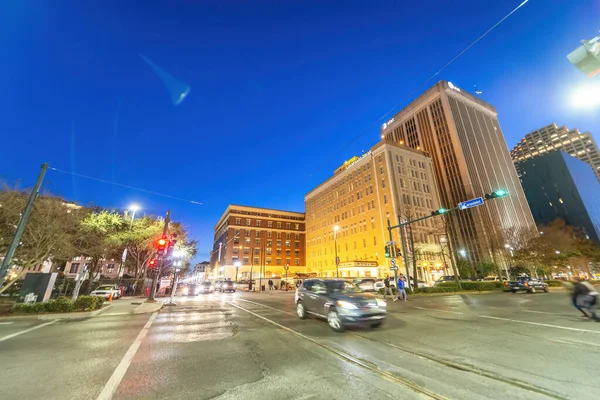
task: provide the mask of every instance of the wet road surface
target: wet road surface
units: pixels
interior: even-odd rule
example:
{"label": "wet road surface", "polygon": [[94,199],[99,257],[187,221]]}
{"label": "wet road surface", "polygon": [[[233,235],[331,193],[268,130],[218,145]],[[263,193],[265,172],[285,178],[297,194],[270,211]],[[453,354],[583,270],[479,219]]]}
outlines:
{"label": "wet road surface", "polygon": [[600,324],[580,317],[564,293],[536,294],[486,294],[414,297],[407,302],[388,302],[389,316],[384,326],[376,329],[354,329],[340,334],[332,332],[324,321],[314,318],[302,320],[295,316],[293,293],[238,293],[176,298],[178,305],[155,314],[99,316],[82,321],[44,321],[26,320],[0,321],[0,398],[39,399],[242,399],[387,399],[433,398],[478,399],[597,398],[600,342]]}

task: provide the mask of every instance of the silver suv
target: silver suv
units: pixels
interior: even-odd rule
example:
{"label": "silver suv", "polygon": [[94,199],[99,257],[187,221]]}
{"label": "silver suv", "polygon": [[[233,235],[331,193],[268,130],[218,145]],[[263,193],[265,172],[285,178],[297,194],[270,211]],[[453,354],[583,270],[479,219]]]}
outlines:
{"label": "silver suv", "polygon": [[366,293],[351,281],[340,279],[308,279],[303,282],[301,287],[297,289],[295,298],[297,315],[302,319],[306,318],[308,313],[327,319],[329,325],[334,331],[341,332],[348,326],[363,325],[368,324],[373,327],[379,327],[386,318],[387,310],[385,302],[377,298],[374,294]]}

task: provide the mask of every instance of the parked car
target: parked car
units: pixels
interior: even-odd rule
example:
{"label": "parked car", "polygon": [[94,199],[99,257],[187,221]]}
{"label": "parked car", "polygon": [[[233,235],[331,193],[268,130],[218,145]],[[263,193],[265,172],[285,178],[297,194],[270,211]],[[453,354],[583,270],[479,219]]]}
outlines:
{"label": "parked car", "polygon": [[120,290],[118,286],[119,285],[101,285],[90,293],[91,296],[95,296],[102,297],[109,299],[111,294],[113,299],[118,299],[120,296]]}
{"label": "parked car", "polygon": [[[418,281],[417,279],[418,287],[420,288],[427,287],[431,287],[431,285],[427,282],[419,279]],[[411,280],[414,288],[414,283],[415,281],[413,277],[410,278]]]}
{"label": "parked car", "polygon": [[[438,280],[435,281],[434,286],[438,284],[438,283],[449,282],[454,282],[455,280],[455,275],[443,275],[445,276],[441,276]],[[466,279],[459,277],[459,281],[467,281],[470,279]]]}
{"label": "parked car", "polygon": [[535,278],[524,276],[525,277],[520,277],[515,281],[505,282],[505,287],[507,287],[511,293],[516,293],[519,291],[525,291],[531,293],[535,293],[540,290],[547,292],[549,291],[547,283]]}
{"label": "parked car", "polygon": [[219,291],[220,291],[220,289],[224,281],[220,280],[216,280],[218,281],[215,281],[213,285],[214,289],[214,290]]}
{"label": "parked car", "polygon": [[[482,279],[480,279],[480,281],[487,282],[496,282],[501,281],[500,277],[496,276],[489,276]],[[509,280],[505,277],[504,276],[502,280]]]}
{"label": "parked car", "polygon": [[235,292],[237,287],[237,286],[233,281],[227,280],[229,281],[224,281],[220,286],[220,292]]}
{"label": "parked car", "polygon": [[383,280],[377,280],[374,285],[375,289],[377,292],[385,287]]}
{"label": "parked car", "polygon": [[340,332],[349,326],[368,324],[372,327],[379,327],[384,321],[387,314],[386,303],[382,300],[378,299],[375,294],[363,292],[359,286],[350,281],[341,279],[306,279],[296,291],[295,298],[297,315],[303,320],[310,314],[327,319],[328,323],[332,330]]}
{"label": "parked car", "polygon": [[360,287],[360,289],[366,292],[373,292],[377,291],[376,286],[376,279],[370,278],[357,278],[359,279],[354,279],[354,283]]}

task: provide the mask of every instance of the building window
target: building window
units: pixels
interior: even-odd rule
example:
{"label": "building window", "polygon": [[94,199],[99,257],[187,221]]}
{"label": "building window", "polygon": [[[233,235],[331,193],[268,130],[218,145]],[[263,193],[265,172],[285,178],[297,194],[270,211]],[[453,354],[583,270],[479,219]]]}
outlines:
{"label": "building window", "polygon": [[299,224],[295,224],[295,230],[299,230]]}
{"label": "building window", "polygon": [[259,238],[258,238],[256,239],[255,240],[255,244],[256,246],[260,246],[261,242]]}
{"label": "building window", "polygon": [[290,256],[291,254],[291,250],[290,249],[286,249],[286,256]]}
{"label": "building window", "polygon": [[249,265],[249,258],[245,257],[243,259],[243,264],[245,265]]}
{"label": "building window", "polygon": [[245,236],[250,236],[251,235],[251,231],[249,230],[245,230]]}
{"label": "building window", "polygon": [[79,270],[80,263],[72,263],[70,269],[70,273],[78,273],[78,268]]}
{"label": "building window", "polygon": [[272,249],[270,248],[266,248],[266,255],[272,255]]}
{"label": "building window", "polygon": [[298,257],[299,257],[300,253],[300,251],[299,250],[295,250],[295,256]]}
{"label": "building window", "polygon": [[272,246],[272,240],[267,240],[267,244],[266,245],[270,247]]}
{"label": "building window", "polygon": [[286,233],[286,239],[291,239],[291,233],[287,232],[289,233]]}
{"label": "building window", "polygon": [[257,255],[260,254],[260,249],[258,248],[254,248],[253,250],[253,254]]}
{"label": "building window", "polygon": [[235,224],[237,225],[241,225],[241,218],[235,218]]}
{"label": "building window", "polygon": [[300,239],[300,234],[296,233],[295,235],[295,239],[298,240]]}
{"label": "building window", "polygon": [[277,232],[277,238],[280,239],[282,237],[281,232]]}
{"label": "building window", "polygon": [[272,236],[272,231],[268,231],[267,236],[269,238],[273,237]]}
{"label": "building window", "polygon": [[276,244],[277,242],[277,247],[281,247],[282,240],[281,242],[281,240],[277,240]]}
{"label": "building window", "polygon": [[384,172],[383,166],[380,166],[380,170],[379,168],[380,174],[381,174],[385,173]]}
{"label": "building window", "polygon": [[282,250],[278,248],[277,250],[276,248],[276,254],[277,256],[281,256],[282,252]]}
{"label": "building window", "polygon": [[276,265],[281,265],[281,259],[280,258],[276,258]]}
{"label": "building window", "polygon": [[233,247],[233,254],[239,254],[239,247]]}
{"label": "building window", "polygon": [[375,247],[377,245],[377,241],[375,236],[374,238],[374,243]]}
{"label": "building window", "polygon": [[255,236],[258,237],[260,237],[261,231],[257,230],[255,232]]}
{"label": "building window", "polygon": [[375,221],[373,216],[371,219],[372,230],[373,229],[375,228]]}
{"label": "building window", "polygon": [[243,251],[244,254],[248,254],[250,253],[250,249],[246,247],[245,247]]}
{"label": "building window", "polygon": [[298,266],[300,265],[300,261],[297,257],[295,260],[295,265]]}
{"label": "building window", "polygon": [[300,247],[300,242],[299,241],[295,241],[295,247],[298,248]]}
{"label": "building window", "polygon": [[256,220],[256,226],[259,227],[261,226],[261,220]]}
{"label": "building window", "polygon": [[272,263],[271,259],[267,259],[266,262],[267,265],[270,265]]}
{"label": "building window", "polygon": [[260,263],[259,258],[253,258],[253,261],[254,265],[259,265]]}
{"label": "building window", "polygon": [[281,228],[282,227],[282,223],[281,222],[277,222],[277,228]]}
{"label": "building window", "polygon": [[251,225],[251,219],[246,219],[246,225],[249,226]]}
{"label": "building window", "polygon": [[386,186],[385,179],[382,179],[381,182],[382,188],[385,188]]}
{"label": "building window", "polygon": [[273,222],[274,221],[267,221],[267,226],[268,228],[272,228]]}
{"label": "building window", "polygon": [[250,239],[248,238],[245,239],[245,244],[248,245],[250,245]]}
{"label": "building window", "polygon": [[378,162],[380,162],[381,164],[382,160],[382,156],[381,153],[378,157]]}
{"label": "building window", "polygon": [[289,223],[290,222],[286,223],[286,229],[290,229],[291,228],[291,224]]}
{"label": "building window", "polygon": [[388,200],[387,199],[387,194],[384,194],[384,204],[387,204]]}

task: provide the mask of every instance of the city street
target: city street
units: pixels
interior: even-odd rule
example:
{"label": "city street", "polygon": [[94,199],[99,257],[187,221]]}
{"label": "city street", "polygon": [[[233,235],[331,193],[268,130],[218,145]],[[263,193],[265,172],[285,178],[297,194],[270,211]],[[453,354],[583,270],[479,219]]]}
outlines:
{"label": "city street", "polygon": [[37,399],[41,396],[50,399],[213,399],[379,399],[440,398],[467,399],[494,398],[535,399],[540,398],[596,398],[600,385],[596,376],[600,346],[600,324],[580,317],[565,292],[530,294],[508,293],[411,297],[408,302],[388,302],[389,316],[383,327],[375,329],[353,329],[340,334],[332,332],[326,322],[313,318],[301,321],[295,314],[293,292],[215,294],[176,298],[177,306],[163,308],[159,313],[138,315],[102,315],[81,321],[40,321],[28,319],[0,320],[1,398]]}

